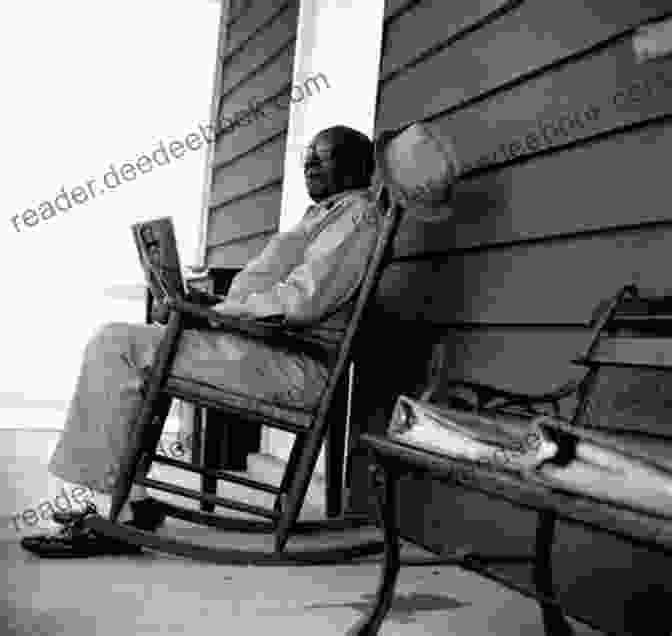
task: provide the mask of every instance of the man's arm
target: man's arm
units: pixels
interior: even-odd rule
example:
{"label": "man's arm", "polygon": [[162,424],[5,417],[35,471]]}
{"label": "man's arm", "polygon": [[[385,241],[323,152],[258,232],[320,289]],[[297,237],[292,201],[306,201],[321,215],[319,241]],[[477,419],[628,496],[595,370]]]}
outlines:
{"label": "man's arm", "polygon": [[227,296],[224,302],[214,306],[214,310],[230,316],[261,317],[282,314],[291,321],[300,322],[315,321],[332,309],[346,302],[358,287],[378,236],[379,221],[376,215],[371,213],[372,202],[362,196],[346,207],[343,213],[320,235],[305,261],[292,269],[289,273],[266,290],[253,292],[241,299]]}
{"label": "man's arm", "polygon": [[262,253],[246,265],[244,269],[234,277],[226,297],[233,307],[236,302],[243,302],[250,294],[270,289],[273,285],[287,276],[296,265],[302,262],[307,241],[304,225],[300,223],[290,230],[276,234],[267,244]]}

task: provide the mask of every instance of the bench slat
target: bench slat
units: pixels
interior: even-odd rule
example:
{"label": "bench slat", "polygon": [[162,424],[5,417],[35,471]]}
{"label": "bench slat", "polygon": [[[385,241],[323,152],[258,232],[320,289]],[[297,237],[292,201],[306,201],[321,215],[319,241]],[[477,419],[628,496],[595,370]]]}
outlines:
{"label": "bench slat", "polygon": [[480,466],[410,447],[377,435],[363,434],[362,439],[388,467],[398,466],[428,472],[441,481],[453,482],[472,490],[477,490],[494,497],[504,499],[517,505],[535,510],[555,510],[560,517],[642,544],[672,554],[672,521],[589,498],[567,493],[549,486],[540,479],[522,479],[513,473],[486,466]]}
{"label": "bench slat", "polygon": [[614,336],[601,338],[589,357],[582,356],[574,361],[579,364],[588,365],[608,364],[631,366],[648,366],[664,368],[672,368],[672,337],[636,337]]}

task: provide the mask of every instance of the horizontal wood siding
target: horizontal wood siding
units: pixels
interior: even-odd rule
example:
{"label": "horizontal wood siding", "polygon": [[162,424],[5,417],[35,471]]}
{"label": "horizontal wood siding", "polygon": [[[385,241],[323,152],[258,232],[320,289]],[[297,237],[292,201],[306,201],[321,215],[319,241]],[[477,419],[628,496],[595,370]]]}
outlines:
{"label": "horizontal wood siding", "polygon": [[208,244],[212,247],[226,243],[226,238],[220,237],[235,236],[239,238],[239,219],[247,215],[251,216],[246,225],[250,235],[275,231],[277,227],[278,211],[281,200],[281,186],[277,184],[270,187],[262,189],[248,196],[237,200],[226,205],[227,214],[218,214],[218,208],[213,208],[208,229]]}
{"label": "horizontal wood siding", "polygon": [[[523,392],[542,392],[585,372],[570,362],[585,346],[594,307],[626,283],[635,282],[646,292],[672,294],[672,281],[665,266],[672,248],[672,183],[668,169],[672,138],[672,58],[637,62],[631,38],[639,25],[672,14],[672,6],[665,0],[585,0],[510,2],[496,0],[389,2],[377,110],[377,131],[424,119],[438,135],[452,137],[464,169],[445,222],[421,223],[408,212],[395,245],[394,260],[383,275],[376,302],[384,313],[399,318],[422,339],[430,330],[446,348],[446,364],[437,398],[448,395],[451,380],[465,378]],[[404,535],[417,538],[427,531],[434,546],[483,540],[487,552],[510,552],[530,542],[530,514],[510,512],[478,495],[456,495],[452,488],[411,479],[403,488],[401,516]],[[624,546],[591,546],[591,533],[562,526],[555,556],[564,563],[558,581],[560,592],[581,614],[617,627],[624,616],[591,593],[590,571],[601,568],[607,561],[631,564],[633,551]],[[360,405],[359,417],[373,431],[385,429],[375,405]],[[402,359],[359,379],[363,384],[383,382],[388,366],[397,374],[404,368]],[[645,575],[639,565],[630,582],[637,590]],[[569,414],[574,403],[568,400],[563,409]],[[572,555],[572,541],[582,548]],[[570,562],[580,570],[574,579]]]}
{"label": "horizontal wood siding", "polygon": [[[286,1],[238,0],[234,3],[227,41],[222,58],[220,121],[223,127],[215,142],[207,241],[207,258],[233,260],[250,252],[247,248],[237,250],[235,241],[242,241],[247,247],[249,237],[257,237],[261,231],[268,237],[276,230],[279,222],[284,155],[289,113],[289,103],[299,6],[299,0]],[[386,7],[385,22],[393,26],[405,9],[415,4],[413,0],[397,0]],[[475,12],[475,18],[490,11],[490,3],[483,1]],[[390,39],[393,51],[400,36],[396,35]],[[252,243],[263,248],[264,242],[256,239]],[[435,30],[433,38],[439,38],[439,32]],[[245,262],[234,262],[241,267]]]}
{"label": "horizontal wood siding", "polygon": [[527,242],[511,245],[431,253],[425,258],[416,252],[413,261],[397,261],[389,267],[382,278],[380,291],[384,307],[405,317],[416,317],[435,323],[528,324],[532,325],[557,324],[588,325],[597,301],[611,296],[626,283],[634,282],[657,294],[672,294],[672,279],[663,264],[667,259],[672,245],[672,223],[662,222],[636,228]]}
{"label": "horizontal wood siding", "polygon": [[[606,40],[619,36],[641,23],[670,12],[670,4],[664,0],[649,0],[645,2],[626,1],[615,3],[610,0],[570,0],[560,3],[549,0],[512,4],[512,9],[502,15],[497,13],[478,30],[466,32],[464,37],[454,40],[447,46],[411,65],[388,81],[381,82],[380,91],[379,126],[385,127],[432,116],[465,103],[542,72],[550,65],[564,63],[596,46],[603,46]],[[453,3],[429,2],[434,12],[426,17],[447,24],[460,19],[452,14]],[[406,37],[424,43],[424,28],[419,27]],[[416,12],[426,1],[412,6]]]}
{"label": "horizontal wood siding", "polygon": [[[418,254],[483,248],[557,237],[600,232],[668,220],[672,184],[667,177],[667,159],[672,151],[672,128],[664,121],[625,132],[621,132],[559,151],[540,154],[532,160],[519,161],[475,174],[457,183],[455,203],[443,212],[453,215],[444,223],[421,223],[407,214],[395,247],[399,258],[410,258]],[[646,165],[646,170],[637,170],[632,167]],[[646,205],[641,204],[645,192]]]}
{"label": "horizontal wood siding", "polygon": [[263,249],[266,244],[273,234],[272,231],[235,240],[228,244],[226,243],[214,246],[209,250],[209,266],[214,267],[239,268],[257,256]]}
{"label": "horizontal wood siding", "polygon": [[215,143],[207,237],[207,260],[209,265],[239,267],[258,254],[277,228],[279,218],[286,132],[289,112],[288,100],[281,98],[291,90],[292,71],[299,3],[262,0],[239,1],[237,11],[232,12],[227,42],[222,59],[222,79],[220,89],[219,121],[221,129]]}

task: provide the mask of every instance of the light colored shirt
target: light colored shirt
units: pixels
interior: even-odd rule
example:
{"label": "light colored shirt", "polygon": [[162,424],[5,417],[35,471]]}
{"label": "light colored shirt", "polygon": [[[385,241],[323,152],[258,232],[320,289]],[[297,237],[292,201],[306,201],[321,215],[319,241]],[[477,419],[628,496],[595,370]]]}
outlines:
{"label": "light colored shirt", "polygon": [[237,313],[258,317],[282,314],[289,320],[297,322],[315,322],[347,302],[359,286],[376,243],[381,224],[381,220],[371,193],[368,189],[347,191],[333,196],[318,204],[311,205],[302,219],[293,229],[275,235],[258,257],[254,259],[234,278],[225,301],[213,308],[227,311],[227,305],[237,305],[241,310]]}

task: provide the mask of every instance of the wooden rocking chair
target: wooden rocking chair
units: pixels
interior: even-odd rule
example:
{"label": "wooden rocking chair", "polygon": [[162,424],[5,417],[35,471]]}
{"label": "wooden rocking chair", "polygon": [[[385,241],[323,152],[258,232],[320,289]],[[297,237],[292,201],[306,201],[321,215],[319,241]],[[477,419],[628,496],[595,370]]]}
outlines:
{"label": "wooden rocking chair", "polygon": [[[389,182],[389,170],[382,168],[377,158],[377,203],[383,219],[378,241],[354,301],[349,323],[338,339],[330,342],[320,335],[320,324],[304,328],[261,320],[227,318],[210,310],[175,297],[168,303],[171,309],[165,333],[145,383],[145,396],[128,454],[121,463],[121,473],[113,496],[109,519],[93,516],[86,524],[101,534],[155,550],[206,561],[231,564],[331,563],[383,552],[383,541],[370,541],[348,546],[309,552],[283,553],[291,533],[343,530],[372,524],[371,519],[349,515],[316,521],[297,521],[321,447],[329,430],[344,424],[334,419],[345,412],[339,407],[353,345],[392,245],[399,224],[401,206]],[[185,316],[197,316],[214,320],[225,330],[313,356],[323,361],[330,372],[325,388],[317,402],[299,407],[231,394],[225,390],[171,375],[171,364],[184,326]],[[231,414],[234,425],[252,422],[293,433],[295,439],[280,486],[273,485],[222,470],[166,457],[155,452],[172,398]],[[234,532],[267,532],[275,534],[275,552],[255,551],[209,547],[146,532],[115,522],[128,496],[133,483],[200,501],[201,511],[162,502],[166,515]],[[210,480],[223,480],[272,494],[276,497],[272,509],[144,477],[153,461],[196,473]],[[215,505],[263,518],[259,520],[227,516],[204,511]]]}

